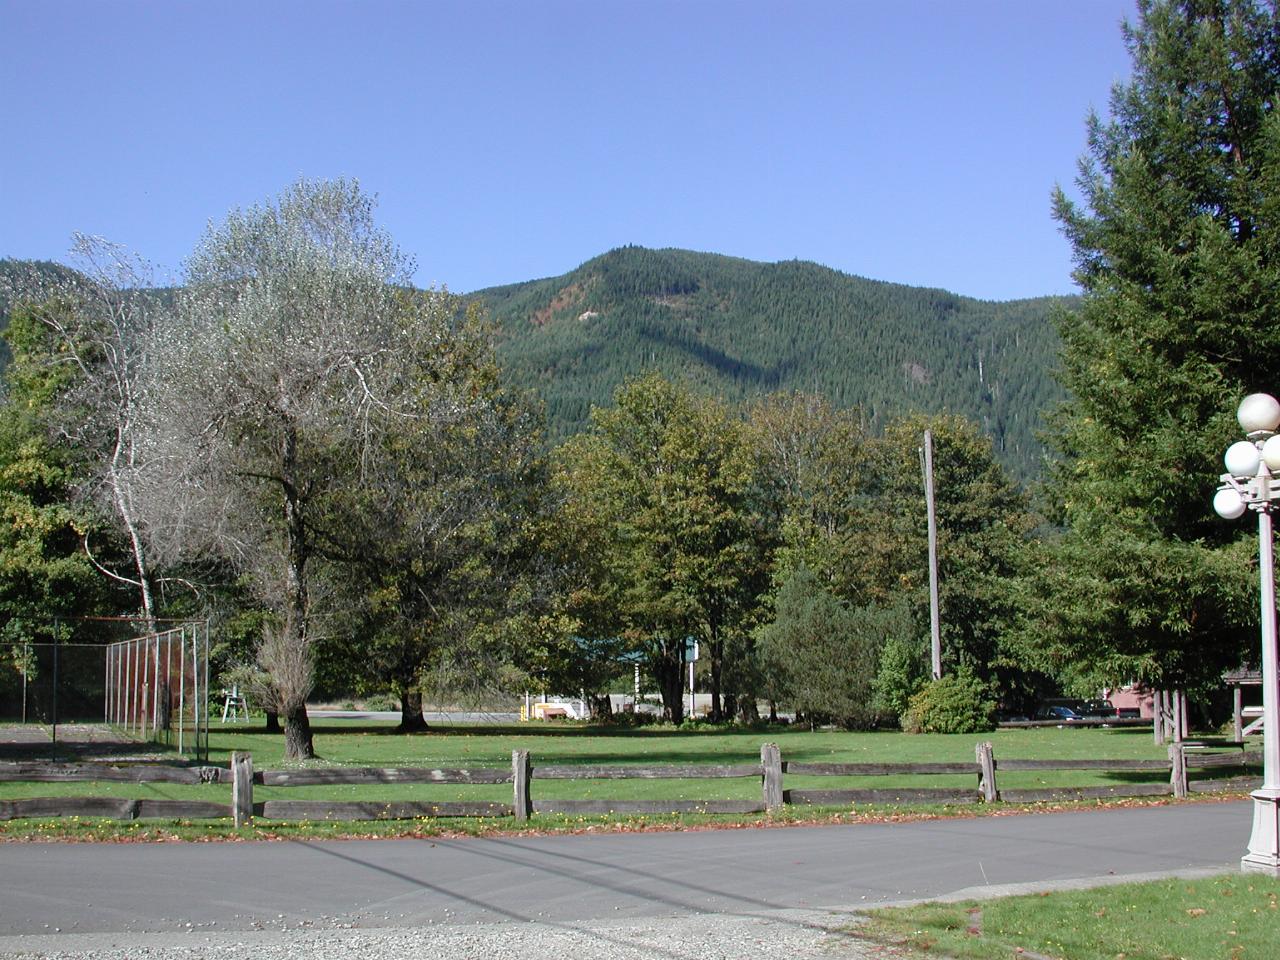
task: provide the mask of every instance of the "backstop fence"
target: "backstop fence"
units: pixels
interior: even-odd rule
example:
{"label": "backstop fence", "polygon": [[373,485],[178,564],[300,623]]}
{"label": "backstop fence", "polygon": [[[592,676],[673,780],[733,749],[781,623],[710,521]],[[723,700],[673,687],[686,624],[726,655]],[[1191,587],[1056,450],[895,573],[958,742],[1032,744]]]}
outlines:
{"label": "backstop fence", "polygon": [[208,673],[209,635],[206,621],[166,622],[159,631],[115,641],[110,638],[127,632],[131,619],[103,620],[59,621],[50,642],[22,641],[10,644],[6,663],[0,660],[0,719],[47,726],[55,746],[59,739],[59,727],[71,724],[105,724],[117,735],[132,740],[164,744],[181,754],[205,761],[208,751],[209,678]]}
{"label": "backstop fence", "polygon": [[208,717],[210,706],[208,691],[208,630],[205,622],[189,622],[159,632],[112,643],[105,648],[103,713],[105,722],[140,740],[164,743],[182,754],[192,753],[197,759],[206,759],[208,752]]}

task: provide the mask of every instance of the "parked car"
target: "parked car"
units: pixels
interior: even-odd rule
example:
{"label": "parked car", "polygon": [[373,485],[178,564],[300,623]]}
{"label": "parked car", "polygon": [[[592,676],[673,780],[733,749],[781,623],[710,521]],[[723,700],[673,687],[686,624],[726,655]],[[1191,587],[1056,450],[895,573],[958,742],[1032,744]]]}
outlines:
{"label": "parked car", "polygon": [[1083,716],[1073,708],[1063,705],[1043,705],[1036,711],[1035,720],[1069,722],[1084,720]]}
{"label": "parked car", "polygon": [[1091,718],[1095,717],[1103,719],[1109,719],[1117,717],[1117,709],[1107,700],[1092,700],[1086,701],[1083,708],[1078,711],[1083,716]]}
{"label": "parked car", "polygon": [[1027,722],[1030,718],[1025,714],[1013,711],[1008,711],[998,710],[996,714],[996,719],[997,723],[1021,722]]}

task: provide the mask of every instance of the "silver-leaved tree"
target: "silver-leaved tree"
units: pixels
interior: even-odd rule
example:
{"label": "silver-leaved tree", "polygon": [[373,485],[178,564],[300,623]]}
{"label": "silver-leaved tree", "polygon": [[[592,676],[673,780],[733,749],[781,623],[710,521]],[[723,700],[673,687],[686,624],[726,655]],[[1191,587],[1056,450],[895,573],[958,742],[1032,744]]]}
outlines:
{"label": "silver-leaved tree", "polygon": [[373,220],[374,201],[350,181],[296,183],[272,203],[233,213],[208,231],[187,265],[187,279],[173,323],[160,332],[147,408],[151,432],[149,505],[154,530],[174,556],[217,556],[232,564],[259,602],[272,613],[258,652],[258,698],[283,719],[287,757],[304,758],[314,755],[305,701],[313,686],[316,641],[334,622],[327,575],[368,554],[360,545],[380,535],[376,528],[399,477],[420,476],[432,453],[421,440],[439,436],[441,422],[465,419],[471,406],[488,402],[481,391],[458,388],[458,353],[473,350],[457,298],[443,291],[418,291],[408,287],[412,264]]}

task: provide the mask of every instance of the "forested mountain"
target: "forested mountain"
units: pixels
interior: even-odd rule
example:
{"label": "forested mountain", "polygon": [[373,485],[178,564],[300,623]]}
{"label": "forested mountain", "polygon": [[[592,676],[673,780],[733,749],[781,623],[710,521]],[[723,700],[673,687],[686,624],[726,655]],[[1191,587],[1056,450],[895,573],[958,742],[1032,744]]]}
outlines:
{"label": "forested mountain", "polygon": [[[629,376],[656,369],[732,401],[781,389],[823,393],[838,406],[859,406],[874,425],[900,412],[956,412],[978,421],[992,437],[999,458],[1021,480],[1039,474],[1041,414],[1063,396],[1051,375],[1059,342],[1049,317],[1055,308],[1073,309],[1076,298],[1044,298],[1005,302],[980,301],[933,289],[911,287],[855,277],[806,261],[767,263],[683,250],[623,247],[594,258],[566,275],[477,291],[469,296],[485,303],[499,329],[499,357],[513,384],[536,391],[545,401],[551,439],[561,439],[585,427],[592,405],[609,405],[615,388]],[[42,262],[36,269],[57,272],[68,268]],[[17,265],[0,261],[0,279]]]}
{"label": "forested mountain", "polygon": [[1007,302],[984,302],[936,290],[871,281],[804,261],[765,263],[682,250],[627,247],[611,251],[562,276],[478,291],[499,328],[501,362],[515,383],[536,390],[545,400],[551,435],[560,438],[583,428],[592,405],[607,405],[616,386],[628,376],[656,368],[732,400],[783,389],[823,393],[839,406],[860,406],[873,423],[910,410],[958,413],[977,420],[992,437],[998,456],[1021,479],[1038,474],[1040,415],[1063,395],[1051,375],[1058,343],[1050,318],[1054,307],[1073,308],[1075,298],[1044,298]]}

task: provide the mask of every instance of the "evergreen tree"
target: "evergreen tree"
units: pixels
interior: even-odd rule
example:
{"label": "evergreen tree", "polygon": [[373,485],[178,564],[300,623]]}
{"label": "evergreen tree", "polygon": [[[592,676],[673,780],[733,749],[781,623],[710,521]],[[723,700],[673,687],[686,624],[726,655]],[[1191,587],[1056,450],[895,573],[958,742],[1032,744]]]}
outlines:
{"label": "evergreen tree", "polygon": [[1063,457],[1054,477],[1059,517],[1072,531],[1047,562],[1040,617],[1034,628],[1048,665],[1113,682],[1136,679],[1183,684],[1210,678],[1239,659],[1250,634],[1245,567],[1233,562],[1229,541],[1247,533],[1215,519],[1209,501],[1223,448],[1239,432],[1232,415],[1243,394],[1280,385],[1280,329],[1274,310],[1280,299],[1280,126],[1274,108],[1280,83],[1280,27],[1274,2],[1248,0],[1142,0],[1137,25],[1124,27],[1134,75],[1113,90],[1110,120],[1091,117],[1079,183],[1082,205],[1056,191],[1055,214],[1073,246],[1084,303],[1079,313],[1061,318],[1062,379],[1071,397],[1056,415],[1056,443]]}
{"label": "evergreen tree", "polygon": [[820,578],[803,566],[790,573],[777,592],[774,619],[756,632],[761,666],[782,698],[801,712],[811,725],[830,719],[849,729],[872,727],[876,718],[874,683],[885,638],[900,633],[905,620],[909,630],[910,614],[903,603],[885,609],[874,605],[850,610],[823,585]]}

